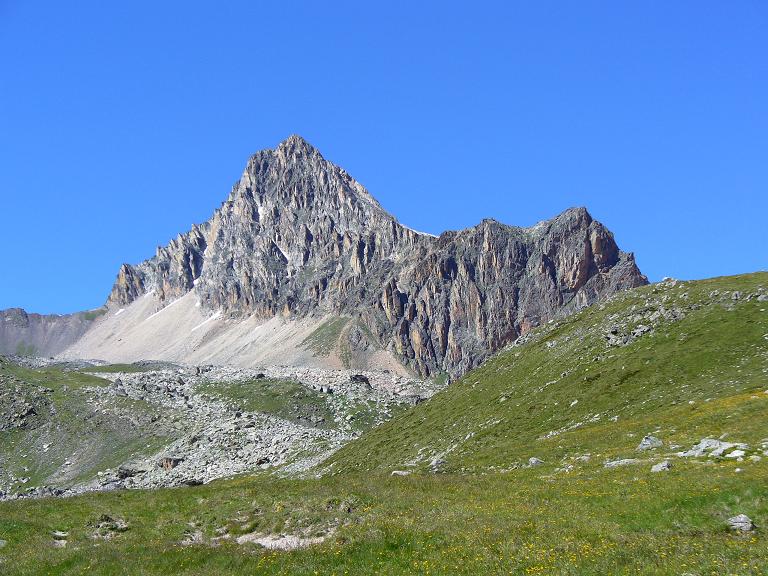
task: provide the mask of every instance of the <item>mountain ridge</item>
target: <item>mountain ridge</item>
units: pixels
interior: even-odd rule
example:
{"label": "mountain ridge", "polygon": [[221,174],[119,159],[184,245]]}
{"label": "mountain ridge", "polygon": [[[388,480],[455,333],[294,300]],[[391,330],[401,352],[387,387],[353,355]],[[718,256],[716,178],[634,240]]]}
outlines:
{"label": "mountain ridge", "polygon": [[208,222],[196,225],[157,250],[153,257],[137,265],[122,264],[107,303],[111,307],[126,307],[142,295],[153,293],[161,307],[193,291],[203,310],[233,318],[255,316],[265,320],[277,316],[299,319],[324,314],[358,317],[364,326],[350,335],[357,348],[386,350],[418,375],[427,376],[444,372],[454,377],[477,365],[490,353],[544,321],[590,303],[613,292],[647,283],[630,254],[620,251],[610,231],[592,218],[586,208],[571,208],[552,219],[527,228],[513,227],[488,218],[465,230],[447,231],[436,237],[407,228],[383,208],[367,190],[340,167],[326,160],[317,149],[296,134],[272,148],[252,154],[241,177]]}
{"label": "mountain ridge", "polygon": [[0,311],[0,354],[38,355],[49,356],[60,353],[85,334],[99,316],[105,313],[105,309],[99,309],[68,314],[40,314],[27,311],[21,308],[11,308]]}

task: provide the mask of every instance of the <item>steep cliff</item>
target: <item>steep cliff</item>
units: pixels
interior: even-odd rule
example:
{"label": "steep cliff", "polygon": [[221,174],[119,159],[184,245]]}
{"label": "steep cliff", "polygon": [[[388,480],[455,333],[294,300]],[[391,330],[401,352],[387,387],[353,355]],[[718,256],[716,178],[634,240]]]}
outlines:
{"label": "steep cliff", "polygon": [[302,318],[335,315],[358,319],[344,334],[353,348],[370,347],[387,350],[415,372],[424,376],[444,372],[456,377],[537,324],[621,290],[647,283],[630,254],[620,252],[611,233],[583,208],[575,208],[531,228],[516,228],[489,219],[470,229],[434,236],[421,234],[397,223],[360,184],[298,136],[292,136],[274,149],[256,153],[226,200],[208,221],[179,236],[141,265],[122,265],[107,304],[122,308],[150,291],[162,306],[193,291],[203,310],[220,312],[227,317]]}

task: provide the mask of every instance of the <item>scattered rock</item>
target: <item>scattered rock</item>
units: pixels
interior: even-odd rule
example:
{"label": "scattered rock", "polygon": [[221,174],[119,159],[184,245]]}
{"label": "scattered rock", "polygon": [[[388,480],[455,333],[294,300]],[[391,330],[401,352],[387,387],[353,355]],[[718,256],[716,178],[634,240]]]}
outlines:
{"label": "scattered rock", "polygon": [[368,378],[364,375],[360,374],[355,374],[350,376],[350,381],[354,383],[360,384],[364,384],[370,386],[370,382]]}
{"label": "scattered rock", "polygon": [[398,470],[394,470],[391,472],[391,476],[407,476],[411,474],[411,472],[410,471]]}
{"label": "scattered rock", "polygon": [[748,448],[748,444],[738,443],[732,443],[710,438],[705,438],[695,445],[688,451],[677,453],[682,457],[701,457],[705,456],[714,457],[719,457],[733,448],[737,448],[741,450]]}
{"label": "scattered rock", "polygon": [[184,458],[176,456],[167,456],[160,459],[158,466],[163,468],[164,470],[169,471],[177,466],[184,461]]}
{"label": "scattered rock", "polygon": [[133,477],[140,474],[144,474],[146,470],[140,467],[129,464],[121,464],[117,470],[117,475],[119,479],[124,479]]}
{"label": "scattered rock", "polygon": [[655,437],[650,435],[645,435],[637,448],[638,451],[652,450],[663,446],[663,442],[659,439]]}
{"label": "scattered rock", "polygon": [[113,518],[108,515],[103,514],[94,522],[88,524],[94,528],[94,532],[92,534],[92,538],[109,540],[118,534],[128,530],[128,523],[124,520],[120,518]]}
{"label": "scattered rock", "polygon": [[622,466],[638,464],[641,461],[637,459],[622,459],[618,460],[605,462],[604,467],[607,468],[614,468]]}
{"label": "scattered rock", "polygon": [[538,466],[544,464],[544,461],[536,457],[530,457],[528,461],[528,465],[529,467],[533,467]]}
{"label": "scattered rock", "polygon": [[653,466],[652,465],[651,471],[655,473],[656,472],[660,472],[669,470],[672,466],[669,460],[665,460]]}
{"label": "scattered rock", "polygon": [[60,531],[53,531],[51,534],[53,538],[53,547],[64,548],[67,544],[68,532]]}
{"label": "scattered rock", "polygon": [[741,532],[749,532],[755,530],[755,525],[749,517],[744,514],[739,514],[739,515],[729,518],[728,521],[729,528],[734,531]]}
{"label": "scattered rock", "polygon": [[745,455],[745,451],[740,449],[737,449],[732,451],[725,455],[726,458],[733,458],[740,459]]}
{"label": "scattered rock", "polygon": [[192,531],[187,531],[184,538],[180,543],[185,546],[201,544],[204,542],[203,533],[199,530]]}
{"label": "scattered rock", "polygon": [[[329,453],[360,434],[362,427],[381,423],[392,417],[394,407],[411,405],[434,395],[444,384],[377,370],[358,372],[371,386],[351,381],[351,371],[276,365],[251,369],[232,366],[186,366],[168,363],[149,366],[145,370],[103,374],[113,382],[110,386],[85,387],[86,402],[100,418],[114,419],[146,429],[149,434],[169,438],[168,443],[161,448],[146,446],[147,450],[80,483],[62,489],[55,486],[30,488],[26,477],[11,477],[0,466],[0,500],[76,495],[84,492],[121,489],[148,489],[196,484],[265,468],[281,466],[281,474],[301,473],[318,464]],[[290,414],[250,412],[240,403],[219,396],[207,384],[220,382],[249,384],[259,373],[270,380],[286,381],[303,386],[306,391],[296,391],[296,406],[289,406]],[[6,420],[15,413],[23,414],[29,412],[32,401],[14,396],[13,409],[8,416],[0,411],[0,429],[32,425],[36,416],[30,416],[19,422]],[[69,458],[59,469],[70,478],[82,465],[81,457],[68,454]],[[145,402],[148,413],[138,414],[130,404],[115,404],[116,394]],[[36,387],[36,413],[41,414],[51,409],[41,403],[53,391]],[[35,359],[37,369],[57,362]],[[0,374],[0,396],[8,379]],[[317,391],[322,387],[327,394],[318,399]],[[368,404],[365,412],[351,407]],[[57,452],[56,444],[50,444],[48,453]],[[15,380],[10,389],[15,391]]]}
{"label": "scattered rock", "polygon": [[319,544],[326,540],[327,536],[311,537],[305,537],[294,535],[288,535],[284,534],[276,535],[272,534],[268,535],[251,533],[240,536],[235,540],[239,544],[256,544],[271,550],[280,550],[285,551],[298,549]]}

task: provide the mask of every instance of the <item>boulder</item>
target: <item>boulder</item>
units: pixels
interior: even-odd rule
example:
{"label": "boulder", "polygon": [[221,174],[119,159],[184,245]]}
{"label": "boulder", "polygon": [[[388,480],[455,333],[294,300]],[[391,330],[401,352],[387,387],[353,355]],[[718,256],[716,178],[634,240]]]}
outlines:
{"label": "boulder", "polygon": [[434,471],[435,471],[443,467],[446,463],[445,459],[439,458],[434,458],[430,463],[430,468]]}
{"label": "boulder", "polygon": [[640,460],[636,459],[621,459],[619,460],[605,462],[604,467],[607,468],[614,468],[629,465],[639,464]]}
{"label": "boulder", "polygon": [[704,438],[697,444],[687,451],[677,454],[682,457],[701,457],[706,456],[715,457],[719,457],[732,448],[737,448],[743,450],[749,447],[747,444],[739,443],[732,443],[710,438]]}
{"label": "boulder", "polygon": [[655,437],[650,435],[645,435],[637,448],[638,451],[652,450],[663,446],[663,442],[659,439]]}
{"label": "boulder", "polygon": [[175,456],[165,456],[158,461],[158,466],[168,471],[176,467],[185,460],[183,457]]}
{"label": "boulder", "polygon": [[360,384],[364,384],[370,387],[370,382],[368,378],[364,375],[360,374],[355,374],[350,376],[350,381],[353,383]]}
{"label": "boulder", "polygon": [[133,477],[137,475],[144,474],[146,470],[138,466],[130,464],[121,464],[117,470],[117,474],[118,478],[123,479]]}
{"label": "boulder", "polygon": [[741,532],[749,532],[755,530],[755,525],[749,517],[744,514],[739,514],[739,515],[729,518],[728,521],[729,528],[734,531]]}

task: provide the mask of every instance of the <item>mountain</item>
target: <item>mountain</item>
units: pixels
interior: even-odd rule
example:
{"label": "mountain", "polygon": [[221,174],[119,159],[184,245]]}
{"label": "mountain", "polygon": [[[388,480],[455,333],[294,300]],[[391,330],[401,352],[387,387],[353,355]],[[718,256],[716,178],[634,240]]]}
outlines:
{"label": "mountain", "polygon": [[569,209],[553,219],[530,228],[511,227],[489,219],[472,228],[434,236],[416,232],[396,222],[363,187],[299,136],[292,136],[273,149],[258,152],[249,159],[243,175],[211,219],[158,248],[155,256],[137,265],[123,264],[108,300],[109,313],[70,350],[69,355],[127,362],[144,358],[251,365],[267,361],[339,367],[393,369],[398,364],[421,376],[460,375],[480,363],[490,354],[540,324],[622,290],[648,283],[631,256],[619,250],[611,233],[583,208]]}
{"label": "mountain", "polygon": [[52,356],[61,352],[78,340],[91,326],[94,320],[104,313],[103,309],[64,315],[44,315],[27,312],[19,308],[13,308],[0,311],[0,354],[7,354]]}

